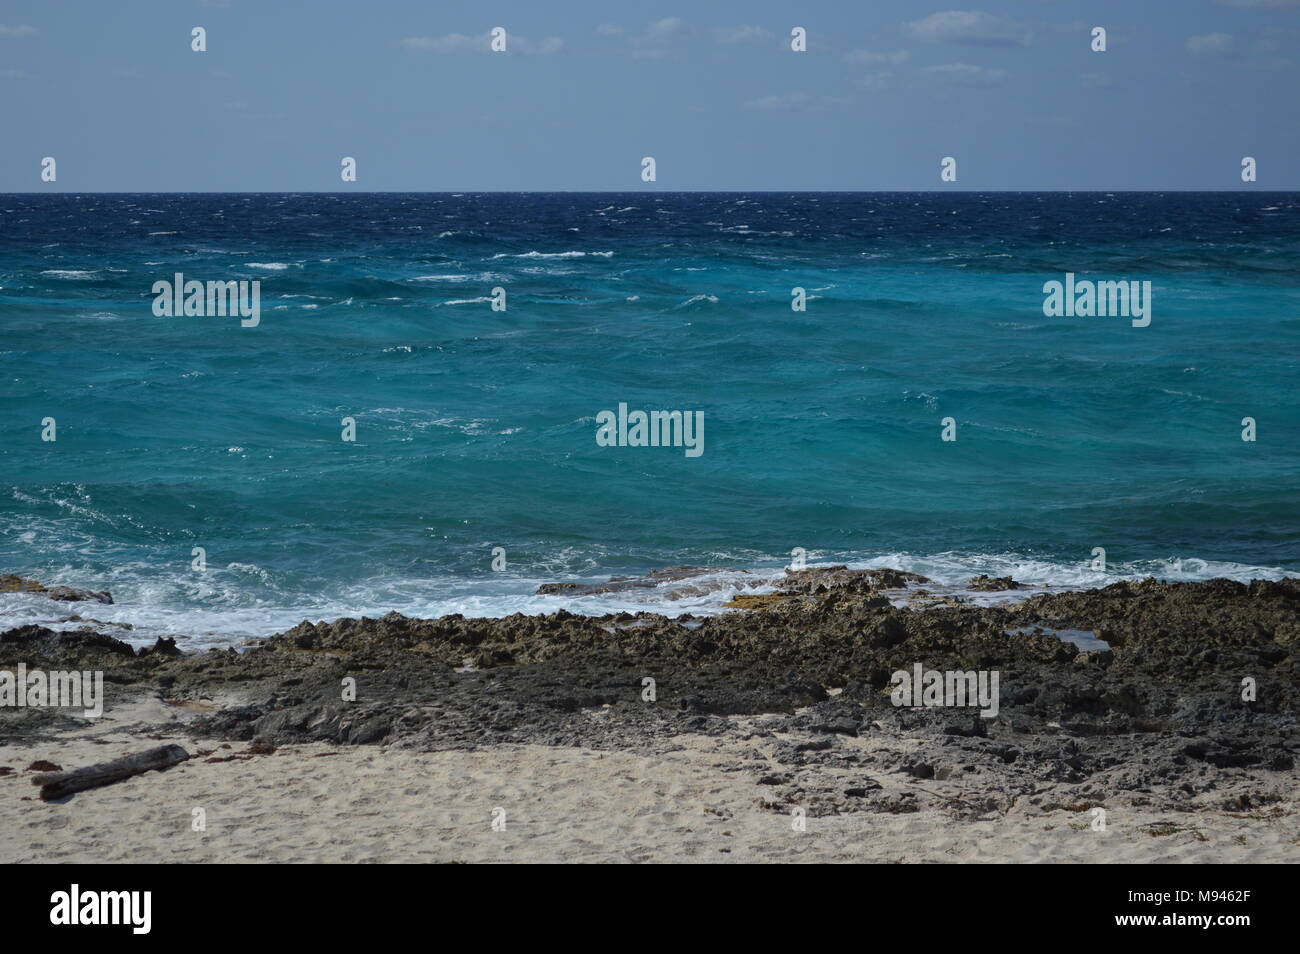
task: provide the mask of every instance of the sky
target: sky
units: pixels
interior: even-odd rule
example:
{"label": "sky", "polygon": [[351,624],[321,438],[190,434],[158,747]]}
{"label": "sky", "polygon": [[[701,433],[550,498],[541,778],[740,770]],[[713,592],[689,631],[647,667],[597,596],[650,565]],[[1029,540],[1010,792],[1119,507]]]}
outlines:
{"label": "sky", "polygon": [[[1300,0],[669,0],[633,3],[616,0],[365,0],[0,0],[0,192],[926,190],[1291,190],[1300,187]],[[487,38],[494,27],[505,29],[506,52],[492,52]],[[356,158],[357,181],[341,181],[341,158]],[[942,158],[956,158],[956,182],[940,181]],[[1257,160],[1257,182],[1240,180],[1245,155]],[[41,181],[41,162],[55,157],[57,181]],[[641,180],[643,156],[656,161],[656,181]],[[806,30],[807,51],[790,49],[795,27]],[[1106,51],[1092,50],[1094,26],[1106,29]],[[206,30],[206,51],[191,49],[193,28]]]}

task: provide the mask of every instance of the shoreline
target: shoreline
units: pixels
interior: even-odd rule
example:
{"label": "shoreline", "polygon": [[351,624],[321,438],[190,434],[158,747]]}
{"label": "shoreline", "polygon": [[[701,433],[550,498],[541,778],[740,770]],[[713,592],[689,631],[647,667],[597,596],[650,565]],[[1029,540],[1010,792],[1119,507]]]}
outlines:
{"label": "shoreline", "polygon": [[[277,636],[304,621],[328,621],[350,618],[381,618],[391,612],[422,620],[457,614],[474,618],[499,619],[519,614],[538,616],[564,611],[596,617],[625,613],[704,618],[730,612],[737,597],[762,596],[781,589],[788,567],[771,561],[737,566],[670,566],[659,569],[625,570],[625,576],[586,572],[563,583],[548,575],[490,575],[398,579],[386,577],[353,580],[337,592],[281,592],[279,601],[242,605],[239,574],[213,567],[207,571],[205,596],[201,599],[189,591],[195,573],[146,579],[101,573],[90,588],[85,577],[65,568],[27,577],[0,572],[0,631],[32,624],[58,631],[94,630],[121,639],[138,649],[152,646],[158,638],[173,638],[184,653],[245,646]],[[893,554],[828,561],[820,557],[808,566],[815,570],[840,565],[865,571],[888,570],[915,573],[928,581],[910,587],[983,607],[1018,602],[1034,595],[1086,591],[1121,582],[1203,582],[1221,578],[1243,582],[1300,578],[1300,570],[1184,557],[1109,565],[1107,570],[1014,554],[978,554],[953,552],[924,555]],[[998,591],[984,584],[990,579],[1015,580],[1014,590]],[[891,593],[895,606],[906,607],[911,591]]]}
{"label": "shoreline", "polygon": [[[42,853],[84,860],[244,860],[240,845],[271,844],[258,860],[523,860],[1300,861],[1296,755],[1300,750],[1300,581],[1125,582],[1094,590],[1032,594],[1012,605],[978,606],[925,592],[925,583],[902,571],[817,567],[787,572],[778,592],[752,595],[729,613],[687,620],[646,613],[412,619],[401,616],[300,624],[251,648],[184,655],[164,641],[140,653],[107,635],[22,627],[0,634],[0,668],[102,669],[107,693],[106,716],[93,722],[57,710],[0,708],[1,824],[17,832],[8,860],[41,860]],[[26,766],[42,759],[69,769],[158,744],[174,740],[192,754],[190,761],[46,805],[37,798]],[[997,714],[983,719],[973,707],[895,707],[890,698],[892,673],[919,665],[939,671],[999,672]],[[228,834],[196,845],[184,829],[161,828],[123,840],[93,834],[97,825],[213,803]],[[390,842],[413,825],[423,833],[376,855],[365,838]],[[492,833],[491,810],[500,807],[519,825]],[[50,847],[79,830],[91,848]],[[295,847],[291,832],[304,825],[321,838]],[[1061,634],[1086,634],[1107,648],[1082,648]],[[352,836],[340,819],[364,816]],[[1242,699],[1245,678],[1253,680],[1253,700]],[[430,818],[461,804],[442,824]]]}

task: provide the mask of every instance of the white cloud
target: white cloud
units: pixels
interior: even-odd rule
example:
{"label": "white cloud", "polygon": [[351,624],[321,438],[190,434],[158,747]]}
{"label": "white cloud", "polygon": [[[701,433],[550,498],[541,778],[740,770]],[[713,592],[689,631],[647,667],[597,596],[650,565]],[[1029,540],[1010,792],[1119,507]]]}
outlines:
{"label": "white cloud", "polygon": [[1220,5],[1248,9],[1261,9],[1266,10],[1300,6],[1300,0],[1216,0]]}
{"label": "white cloud", "polygon": [[660,58],[667,55],[670,44],[676,38],[690,32],[680,17],[666,17],[650,23],[639,33],[635,33],[615,24],[603,24],[597,27],[597,33],[610,37],[624,37],[630,46],[632,56],[638,58]]}
{"label": "white cloud", "polygon": [[1223,33],[1190,36],[1185,43],[1185,48],[1188,53],[1200,55],[1231,55],[1235,50],[1235,41],[1231,35]]}
{"label": "white cloud", "polygon": [[[454,33],[436,37],[406,37],[400,43],[407,49],[438,54],[473,53],[492,53],[490,33],[472,36]],[[521,36],[507,34],[507,53],[514,52],[532,55],[549,55],[557,52],[564,46],[560,37],[548,37],[536,42]]]}
{"label": "white cloud", "polygon": [[1300,30],[1289,28],[1269,27],[1264,30],[1256,41],[1256,47],[1262,54],[1274,54],[1291,53],[1300,48]]}
{"label": "white cloud", "polygon": [[728,44],[734,44],[764,41],[772,38],[774,34],[759,26],[753,25],[743,25],[741,26],[714,29],[714,35],[719,43]]}
{"label": "white cloud", "polygon": [[538,55],[551,55],[558,52],[563,46],[563,40],[558,37],[552,36],[544,38],[535,44],[524,38],[519,38],[518,42],[523,44],[522,52]]}
{"label": "white cloud", "polygon": [[901,50],[892,53],[874,52],[861,49],[856,49],[845,55],[844,60],[851,63],[899,65],[908,62],[912,56],[909,51]]}
{"label": "white cloud", "polygon": [[824,108],[840,104],[844,101],[834,96],[813,96],[800,92],[780,95],[768,95],[751,101],[745,104],[748,108],[767,110],[791,110]]}
{"label": "white cloud", "polygon": [[980,11],[946,11],[933,14],[920,20],[904,24],[904,32],[915,39],[930,42],[944,42],[964,45],[997,47],[1030,46],[1032,35],[1028,28],[1015,21]]}
{"label": "white cloud", "polygon": [[0,23],[0,37],[8,37],[13,38],[34,36],[39,34],[39,30],[28,25],[23,25],[7,26]]}
{"label": "white cloud", "polygon": [[460,34],[448,34],[440,37],[407,37],[402,40],[402,45],[408,49],[433,52],[441,54],[460,52],[490,52],[490,37],[486,35],[473,37]]}
{"label": "white cloud", "polygon": [[988,68],[962,63],[956,63],[928,67],[923,72],[947,85],[975,87],[987,87],[999,85],[1009,79],[1009,73],[1004,69]]}
{"label": "white cloud", "polygon": [[669,43],[675,38],[688,32],[683,22],[679,17],[667,17],[650,24],[642,34],[632,38],[633,57],[644,58],[659,58],[666,55]]}
{"label": "white cloud", "polygon": [[649,24],[639,39],[649,42],[664,42],[685,32],[684,22],[679,17],[667,17]]}
{"label": "white cloud", "polygon": [[894,74],[889,71],[881,71],[866,75],[856,82],[856,85],[864,89],[872,91],[879,91],[891,88],[894,84]]}

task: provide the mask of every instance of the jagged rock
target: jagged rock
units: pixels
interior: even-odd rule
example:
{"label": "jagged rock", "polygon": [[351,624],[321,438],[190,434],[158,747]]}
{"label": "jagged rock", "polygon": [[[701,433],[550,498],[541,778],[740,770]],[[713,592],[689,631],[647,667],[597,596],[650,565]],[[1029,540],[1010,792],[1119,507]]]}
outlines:
{"label": "jagged rock", "polygon": [[[1064,803],[1096,802],[1128,792],[1183,802],[1210,793],[1217,799],[1283,785],[1294,768],[1294,729],[1300,710],[1300,581],[1177,583],[1131,581],[1089,591],[1039,594],[1016,604],[893,607],[881,591],[918,583],[912,574],[832,567],[790,572],[763,612],[737,612],[686,621],[648,613],[588,617],[566,612],[496,619],[384,617],[303,623],[239,654],[230,649],[181,657],[164,643],[141,655],[107,635],[23,627],[0,635],[0,670],[20,662],[52,668],[103,668],[108,690],[213,698],[236,689],[248,703],[207,714],[188,724],[197,733],[274,745],[314,740],[429,750],[512,743],[665,750],[681,734],[740,737],[759,750],[744,768],[821,811],[993,811],[1051,788]],[[1000,671],[998,717],[981,720],[975,708],[894,706],[888,690],[892,673],[919,664],[928,669]],[[0,709],[7,738],[49,730],[30,713]],[[1051,630],[1091,630],[1112,645],[1108,652],[1080,652]],[[864,772],[918,789],[915,798],[867,787]],[[356,680],[357,702],[342,701],[340,682]],[[1255,701],[1242,700],[1242,676],[1256,680]],[[944,800],[960,786],[981,786],[973,796]],[[931,779],[916,786],[899,775]]]}
{"label": "jagged rock", "polygon": [[762,610],[786,602],[790,597],[780,593],[770,594],[739,594],[723,605],[728,608],[751,610]]}
{"label": "jagged rock", "polygon": [[568,582],[542,584],[536,592],[540,595],[586,595],[622,592],[630,590],[658,587],[666,582],[673,582],[721,572],[720,568],[692,566],[675,566],[649,572],[645,577],[612,577],[608,582],[591,584]]}
{"label": "jagged rock", "polygon": [[111,636],[86,630],[61,632],[35,625],[27,625],[0,633],[0,663],[25,662],[30,666],[42,665],[51,668],[84,668],[91,663],[103,665],[116,659],[136,659],[135,650],[129,645]]}
{"label": "jagged rock", "polygon": [[995,592],[1017,590],[1026,586],[1015,581],[1010,577],[1004,577],[992,578],[984,574],[966,580],[964,586],[970,589],[980,591],[991,591]]}
{"label": "jagged rock", "polygon": [[39,594],[58,601],[89,601],[104,604],[112,604],[113,600],[108,590],[99,592],[77,589],[59,585],[48,587],[35,581],[25,579],[13,574],[2,574],[0,578],[0,592],[27,592]]}
{"label": "jagged rock", "polygon": [[170,637],[159,637],[153,647],[142,648],[138,654],[142,657],[152,655],[170,656],[174,657],[183,655],[181,650],[177,647],[175,639]]}

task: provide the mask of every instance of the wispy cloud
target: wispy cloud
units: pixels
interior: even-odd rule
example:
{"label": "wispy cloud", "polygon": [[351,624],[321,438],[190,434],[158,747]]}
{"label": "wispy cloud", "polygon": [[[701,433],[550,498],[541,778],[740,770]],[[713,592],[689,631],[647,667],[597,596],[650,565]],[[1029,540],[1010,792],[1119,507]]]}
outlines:
{"label": "wispy cloud", "polygon": [[[402,46],[410,50],[440,54],[491,53],[491,34],[471,35],[453,33],[435,37],[406,37],[401,42]],[[521,36],[507,34],[506,53],[514,52],[532,55],[549,55],[557,52],[564,46],[560,37],[548,37],[536,42]]]}
{"label": "wispy cloud", "polygon": [[773,38],[774,34],[764,28],[754,25],[741,25],[741,26],[718,28],[713,31],[716,41],[723,44],[737,44],[766,41]]}
{"label": "wispy cloud", "polygon": [[890,71],[877,71],[855,80],[854,85],[869,91],[880,91],[892,88],[894,84],[894,73]]}
{"label": "wispy cloud", "polygon": [[678,17],[667,17],[649,24],[639,38],[647,42],[665,42],[686,32],[685,23]]}
{"label": "wispy cloud", "polygon": [[1251,45],[1247,59],[1249,66],[1260,69],[1273,71],[1292,69],[1296,64],[1296,57],[1300,52],[1300,29],[1293,27],[1267,27],[1259,34]]}
{"label": "wispy cloud", "polygon": [[1300,0],[1216,0],[1220,5],[1239,8],[1269,10],[1300,6]]}
{"label": "wispy cloud", "polygon": [[801,92],[789,93],[790,94],[764,96],[746,103],[746,108],[765,110],[796,110],[828,108],[845,102],[837,97],[824,95],[814,96]]}
{"label": "wispy cloud", "polygon": [[632,38],[634,51],[632,55],[644,58],[656,58],[666,54],[668,45],[676,38],[689,32],[684,23],[679,17],[667,17],[648,25],[644,32]]}
{"label": "wispy cloud", "polygon": [[851,63],[900,65],[907,62],[911,59],[910,51],[900,50],[893,52],[874,52],[861,49],[856,49],[844,55],[844,60]]}
{"label": "wispy cloud", "polygon": [[1227,56],[1233,55],[1236,51],[1235,39],[1231,35],[1224,33],[1213,33],[1189,36],[1185,43],[1185,48],[1188,53],[1196,55]]}
{"label": "wispy cloud", "polygon": [[615,24],[602,24],[597,27],[597,33],[607,37],[625,38],[630,47],[632,57],[640,58],[660,58],[666,56],[673,40],[691,32],[681,18],[673,16],[664,18],[650,23],[638,33]]}
{"label": "wispy cloud", "polygon": [[949,43],[972,46],[1000,47],[1029,46],[1033,35],[1026,26],[1015,21],[980,11],[945,11],[905,24],[903,28],[905,34],[920,41]]}
{"label": "wispy cloud", "polygon": [[922,72],[945,85],[971,87],[989,87],[1001,85],[1008,79],[1010,74],[1004,69],[983,67],[964,63],[955,63],[928,67]]}
{"label": "wispy cloud", "polygon": [[407,49],[431,52],[442,54],[462,52],[490,52],[490,40],[486,35],[473,37],[461,34],[448,34],[438,37],[407,37],[402,40],[402,45]]}
{"label": "wispy cloud", "polygon": [[18,38],[19,37],[27,37],[39,35],[39,30],[28,25],[22,25],[8,26],[0,23],[0,37]]}

